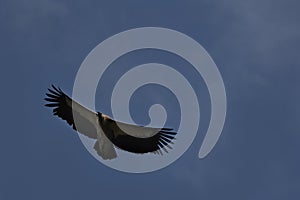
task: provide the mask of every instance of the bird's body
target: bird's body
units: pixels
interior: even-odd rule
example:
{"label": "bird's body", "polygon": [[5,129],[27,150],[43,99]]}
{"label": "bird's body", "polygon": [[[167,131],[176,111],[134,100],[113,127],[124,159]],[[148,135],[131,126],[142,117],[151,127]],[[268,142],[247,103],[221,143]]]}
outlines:
{"label": "bird's body", "polygon": [[52,86],[54,89],[48,89],[50,93],[45,94],[48,96],[45,100],[51,102],[44,106],[53,107],[53,114],[56,115],[64,120],[76,130],[82,134],[88,137],[96,140],[94,147],[98,155],[105,159],[112,159],[118,157],[114,147],[115,146],[123,150],[134,153],[149,153],[149,152],[162,154],[161,148],[167,153],[166,147],[171,148],[168,144],[172,144],[172,140],[174,139],[175,132],[172,132],[172,129],[162,128],[163,129],[138,126],[124,123],[116,121],[104,114],[91,111],[78,103],[63,93],[61,89]]}

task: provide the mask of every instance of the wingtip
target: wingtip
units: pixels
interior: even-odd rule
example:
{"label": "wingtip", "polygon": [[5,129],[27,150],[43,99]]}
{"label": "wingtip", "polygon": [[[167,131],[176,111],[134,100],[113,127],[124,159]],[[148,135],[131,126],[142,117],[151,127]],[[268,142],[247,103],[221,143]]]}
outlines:
{"label": "wingtip", "polygon": [[45,107],[51,107],[51,104],[44,104]]}
{"label": "wingtip", "polygon": [[44,106],[49,107],[56,107],[60,105],[57,103],[47,103],[49,104],[45,104]]}
{"label": "wingtip", "polygon": [[163,128],[160,130],[165,131],[172,131],[173,129],[174,128],[169,128],[165,127],[167,128]]}
{"label": "wingtip", "polygon": [[58,88],[60,87],[57,87],[52,84],[53,89],[57,92],[60,93],[60,90]]}

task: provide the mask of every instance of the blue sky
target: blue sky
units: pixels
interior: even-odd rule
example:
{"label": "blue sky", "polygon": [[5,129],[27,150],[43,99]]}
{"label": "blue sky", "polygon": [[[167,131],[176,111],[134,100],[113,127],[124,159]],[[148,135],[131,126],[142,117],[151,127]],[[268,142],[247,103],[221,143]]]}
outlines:
{"label": "blue sky", "polygon": [[[300,124],[299,65],[300,25],[299,2],[292,0],[268,0],[245,2],[235,0],[225,1],[144,1],[80,1],[52,0],[5,1],[0,1],[1,47],[2,132],[1,132],[0,199],[93,199],[97,198],[110,199],[130,198],[157,199],[268,199],[298,199],[300,195],[300,161],[298,153],[300,149]],[[197,159],[197,154],[209,121],[210,111],[209,98],[203,82],[200,76],[193,76],[193,70],[183,70],[184,62],[167,53],[156,51],[137,52],[121,58],[114,63],[107,76],[107,82],[114,81],[121,71],[112,67],[121,69],[151,61],[162,62],[173,66],[190,77],[192,83],[202,104],[200,130],[193,144],[181,158],[167,168],[148,174],[128,174],[116,171],[101,164],[87,152],[76,133],[61,120],[52,116],[51,111],[42,106],[46,90],[53,82],[70,95],[78,68],[85,57],[100,42],[113,35],[125,30],[144,26],[153,26],[169,28],[185,33],[202,44],[214,60],[222,75],[227,92],[228,110],[225,126],[219,141],[209,156],[202,160]],[[175,127],[178,121],[176,100],[169,100],[172,96],[163,89],[153,87],[159,94],[166,94],[159,99],[150,97],[147,87],[133,98],[131,106],[133,117],[139,124],[147,123],[147,105],[157,101],[168,104],[166,109],[170,111],[168,125]],[[105,113],[110,113],[109,89],[97,93],[97,108]]]}

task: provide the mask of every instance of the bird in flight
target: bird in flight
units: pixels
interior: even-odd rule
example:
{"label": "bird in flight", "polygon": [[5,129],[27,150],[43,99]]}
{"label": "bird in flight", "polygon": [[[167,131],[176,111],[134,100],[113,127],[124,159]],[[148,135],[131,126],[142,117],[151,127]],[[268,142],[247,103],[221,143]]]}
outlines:
{"label": "bird in flight", "polygon": [[155,128],[139,126],[116,121],[104,114],[99,112],[95,112],[88,109],[72,99],[68,96],[59,88],[52,85],[51,89],[49,88],[45,99],[48,103],[44,106],[53,108],[53,114],[66,121],[73,129],[86,136],[95,140],[94,149],[104,160],[117,158],[117,154],[114,147],[130,152],[140,154],[146,153],[163,154],[162,151],[168,152],[167,148],[172,149],[171,144],[172,144],[176,134],[171,128]]}

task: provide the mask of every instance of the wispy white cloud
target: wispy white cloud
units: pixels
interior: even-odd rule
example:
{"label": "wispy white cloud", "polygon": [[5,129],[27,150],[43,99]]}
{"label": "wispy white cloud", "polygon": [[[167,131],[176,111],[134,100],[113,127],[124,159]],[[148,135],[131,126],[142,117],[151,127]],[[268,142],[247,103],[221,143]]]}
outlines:
{"label": "wispy white cloud", "polygon": [[[295,44],[300,42],[299,38],[300,32],[296,15],[297,12],[296,5],[292,5],[293,1],[286,2],[278,1],[272,1],[268,0],[259,2],[253,1],[248,2],[233,0],[218,4],[218,9],[222,15],[231,21],[226,24],[214,42],[214,52],[217,56],[222,58],[221,64],[228,64],[227,68],[231,73],[234,69],[240,75],[237,78],[252,76],[252,79],[246,78],[256,84],[268,86],[269,84],[270,75],[277,73],[281,73],[287,69],[296,70],[296,63],[290,63],[295,61],[298,55],[294,48]],[[231,49],[226,51],[223,49]]]}

